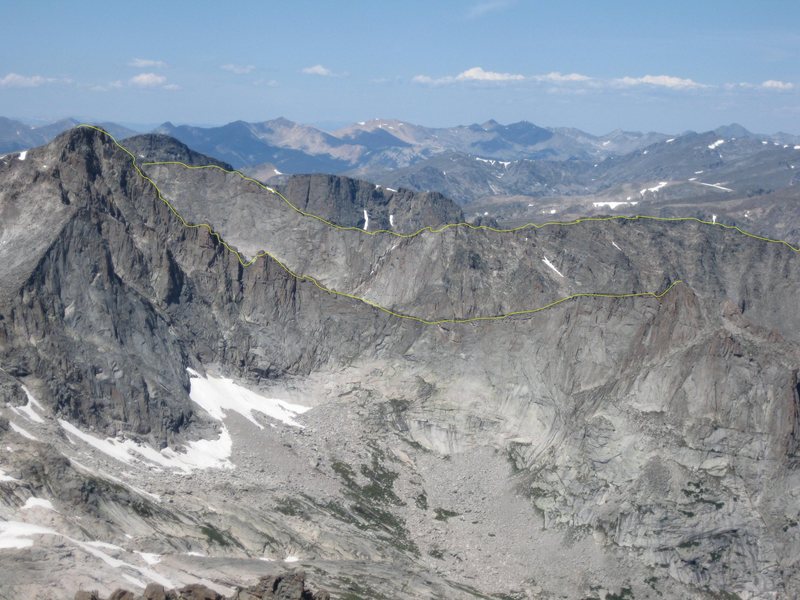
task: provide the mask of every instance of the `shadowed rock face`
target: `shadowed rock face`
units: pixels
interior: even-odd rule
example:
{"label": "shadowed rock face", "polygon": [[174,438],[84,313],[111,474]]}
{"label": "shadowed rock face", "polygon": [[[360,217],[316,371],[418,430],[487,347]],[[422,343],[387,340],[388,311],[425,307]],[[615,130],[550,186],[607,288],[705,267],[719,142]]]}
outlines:
{"label": "shadowed rock face", "polygon": [[[330,600],[330,595],[324,591],[312,592],[305,587],[305,574],[301,572],[296,572],[281,575],[262,577],[256,585],[237,590],[232,596],[226,597],[201,584],[193,584],[179,589],[167,590],[160,584],[149,584],[141,595],[136,595],[132,592],[120,589],[112,593],[106,600],[273,600]],[[75,594],[75,600],[104,600],[95,592],[80,591]]]}
{"label": "shadowed rock face", "polygon": [[[338,230],[292,210],[278,197],[223,171],[160,166],[144,168],[187,223],[208,223],[247,259],[266,249],[272,256],[246,267],[204,227],[186,227],[133,170],[128,157],[98,133],[79,129],[0,167],[0,387],[4,417],[20,425],[25,383],[47,412],[102,435],[123,432],[159,447],[210,434],[211,418],[190,400],[187,367],[249,381],[250,386],[300,389],[314,399],[300,431],[235,427],[236,470],[181,479],[141,469],[133,483],[165,498],[136,514],[138,537],[177,555],[202,543],[209,560],[192,572],[222,574],[236,561],[251,579],[263,554],[284,558],[301,549],[332,592],[349,589],[343,579],[353,570],[388,597],[478,597],[482,593],[517,593],[524,597],[582,597],[600,593],[712,598],[722,592],[754,597],[786,597],[799,586],[797,521],[800,337],[800,257],[788,248],[706,225],[644,221],[592,223],[503,234],[455,229],[407,238]],[[123,547],[133,522],[131,489],[86,484],[59,452],[76,451],[62,435],[45,438],[50,423],[29,427],[60,450],[45,451],[0,422],[0,437],[15,449],[0,466],[20,483],[2,483],[0,513],[4,520],[21,520],[21,504],[31,495],[53,497],[63,513],[82,514],[81,530]],[[381,191],[363,182],[325,176],[295,177],[279,190],[297,207],[351,228],[389,228],[403,233],[460,219],[458,208],[440,195]],[[422,318],[476,317],[534,308],[573,294],[661,291],[677,279],[684,281],[662,298],[579,298],[530,316],[497,321],[429,326],[393,317],[354,297]],[[26,561],[2,562],[0,567],[18,587]],[[351,296],[329,294],[286,269]],[[184,562],[156,567],[186,573]]]}

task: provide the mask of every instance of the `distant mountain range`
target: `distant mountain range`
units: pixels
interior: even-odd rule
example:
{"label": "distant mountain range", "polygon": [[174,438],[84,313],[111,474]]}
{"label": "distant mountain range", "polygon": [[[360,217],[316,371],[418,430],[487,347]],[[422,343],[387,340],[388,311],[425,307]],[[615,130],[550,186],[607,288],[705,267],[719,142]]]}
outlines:
{"label": "distant mountain range", "polygon": [[[163,123],[153,133],[169,135],[196,151],[212,156],[261,180],[279,180],[286,175],[302,173],[344,174],[390,187],[439,192],[465,205],[493,198],[520,197],[537,199],[605,193],[616,203],[634,202],[640,191],[655,188],[655,192],[676,199],[714,193],[759,194],[794,186],[798,179],[796,166],[800,167],[800,137],[782,133],[771,135],[754,134],[736,123],[703,133],[688,132],[671,136],[663,133],[615,131],[599,137],[574,128],[545,128],[526,121],[503,125],[492,119],[484,123],[445,128],[430,128],[392,119],[365,120],[331,133],[280,118],[256,123],[237,121],[213,128]],[[74,118],[39,127],[0,117],[0,152],[12,152],[43,144],[78,123]],[[137,133],[128,128],[112,123],[99,124],[120,139]]]}

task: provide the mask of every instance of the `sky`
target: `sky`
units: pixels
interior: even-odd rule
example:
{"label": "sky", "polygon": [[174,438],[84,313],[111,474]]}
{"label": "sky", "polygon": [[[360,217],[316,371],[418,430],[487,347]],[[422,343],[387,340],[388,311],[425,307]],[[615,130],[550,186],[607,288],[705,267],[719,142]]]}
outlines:
{"label": "sky", "polygon": [[503,123],[527,120],[538,125],[576,127],[598,135],[616,129],[668,132],[702,131],[735,121],[754,131],[800,133],[800,3],[796,0],[659,1],[429,0],[243,1],[230,8],[226,3],[201,1],[73,2],[0,0],[2,44],[0,48],[0,116],[47,121],[67,117],[134,124],[221,124],[235,120],[262,121],[279,117],[330,128],[370,118],[394,118],[430,126],[451,126],[495,119]]}

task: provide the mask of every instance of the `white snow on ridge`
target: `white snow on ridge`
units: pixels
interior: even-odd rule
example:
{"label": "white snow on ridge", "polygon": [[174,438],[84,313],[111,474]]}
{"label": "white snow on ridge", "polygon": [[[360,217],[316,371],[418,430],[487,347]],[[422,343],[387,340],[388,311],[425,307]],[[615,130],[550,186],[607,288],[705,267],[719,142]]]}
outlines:
{"label": "white snow on ridge", "polygon": [[18,157],[18,160],[22,161],[26,160],[28,150],[25,150],[21,152],[20,153]]}
{"label": "white snow on ridge", "polygon": [[726,142],[725,141],[724,139],[720,139],[707,146],[710,149],[715,149]]}
{"label": "white snow on ridge", "polygon": [[718,189],[729,192],[732,192],[735,191],[730,188],[725,187],[719,184],[712,184],[695,181],[694,183],[701,185]]}
{"label": "white snow on ridge", "polygon": [[592,202],[594,208],[600,208],[606,206],[613,210],[622,205],[630,205],[634,206],[638,204],[638,201],[601,201],[597,202]]}
{"label": "white snow on ridge", "polygon": [[56,511],[52,504],[49,500],[35,497],[32,496],[28,498],[22,508],[22,510],[28,510],[34,508],[41,508],[52,511]]}
{"label": "white snow on ridge", "polygon": [[363,228],[366,232],[367,229],[368,231],[369,219],[368,213],[366,209],[363,209],[363,214],[365,222]]}
{"label": "white snow on ridge", "polygon": [[670,143],[674,142],[676,138],[670,138],[665,141],[665,143]]}
{"label": "white snow on ridge", "polygon": [[563,278],[564,276],[553,264],[546,256],[542,260],[548,267],[561,277]]}
{"label": "white snow on ridge", "polygon": [[800,145],[795,145],[793,148],[793,149],[798,150],[800,150]]}
{"label": "white snow on ridge", "polygon": [[656,193],[657,192],[664,187],[668,185],[668,182],[662,181],[655,186],[649,188],[645,188],[640,191],[640,195],[644,196],[648,192]]}
{"label": "white snow on ridge", "polygon": [[204,379],[195,371],[187,369],[190,375],[190,397],[192,401],[198,404],[217,420],[223,420],[226,411],[237,412],[258,427],[263,429],[262,425],[252,416],[254,411],[291,426],[304,427],[293,419],[298,415],[307,411],[311,408],[281,400],[265,397],[235,383],[232,379],[210,376]]}
{"label": "white snow on ridge", "polygon": [[397,189],[392,189],[394,188],[387,187],[386,190],[392,192],[397,192]]}
{"label": "white snow on ridge", "polygon": [[234,468],[229,459],[232,449],[232,441],[227,428],[223,427],[220,437],[216,440],[203,440],[191,441],[186,444],[185,452],[178,452],[168,447],[160,452],[145,444],[139,444],[130,439],[122,440],[111,438],[102,439],[81,431],[67,421],[59,420],[61,427],[70,435],[81,440],[114,459],[129,464],[135,461],[142,461],[167,468],[180,470],[187,473],[195,469],[218,468]]}
{"label": "white snow on ridge", "polygon": [[18,407],[12,406],[11,408],[13,412],[26,417],[30,420],[37,423],[44,423],[43,419],[37,414],[33,408],[34,406],[42,410],[42,406],[32,395],[25,385],[21,386],[27,396],[28,400],[25,406]]}

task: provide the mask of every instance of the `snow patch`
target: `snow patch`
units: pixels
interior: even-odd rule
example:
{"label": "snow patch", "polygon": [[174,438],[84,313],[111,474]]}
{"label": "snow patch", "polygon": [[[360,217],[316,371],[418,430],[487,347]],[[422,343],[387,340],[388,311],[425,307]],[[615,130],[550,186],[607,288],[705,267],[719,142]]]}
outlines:
{"label": "snow patch", "polygon": [[27,548],[33,546],[33,541],[31,537],[37,535],[53,535],[57,533],[50,528],[33,525],[28,523],[12,521],[0,521],[0,549],[8,549],[12,548],[17,549]]}
{"label": "snow patch", "polygon": [[295,421],[295,417],[311,408],[282,400],[265,397],[235,383],[232,379],[212,376],[204,378],[191,369],[187,369],[190,375],[190,397],[192,401],[198,404],[215,419],[222,421],[226,411],[237,412],[262,430],[264,428],[253,416],[254,411],[262,413],[266,416],[291,426],[302,428],[303,426]]}
{"label": "snow patch", "polygon": [[157,564],[161,561],[161,555],[153,553],[140,552],[136,551],[142,558],[146,564],[151,565],[151,566]]}
{"label": "snow patch", "polygon": [[629,205],[634,206],[638,204],[638,201],[601,201],[597,202],[592,202],[594,208],[600,208],[606,206],[613,210],[622,205]]}
{"label": "snow patch", "polygon": [[612,241],[612,244],[616,249],[621,251],[622,249],[615,243],[617,242]]}
{"label": "snow patch", "polygon": [[0,470],[0,482],[18,482],[21,481],[17,479],[8,475],[1,469]]}
{"label": "snow patch", "polygon": [[26,150],[25,150],[19,153],[18,160],[22,161],[26,160],[27,155],[28,151]]}
{"label": "snow patch", "polygon": [[719,189],[723,191],[731,192],[735,191],[730,188],[725,187],[717,183],[718,184],[712,184],[696,181],[694,183],[705,186],[714,188]]}
{"label": "snow patch", "polygon": [[394,219],[394,215],[390,213],[389,218],[390,227],[394,227],[395,225]]}
{"label": "snow patch", "polygon": [[795,145],[793,148],[793,149],[798,150],[800,150],[800,145]]}
{"label": "snow patch", "polygon": [[712,214],[712,222],[716,224],[717,216],[716,214]]}
{"label": "snow patch", "polygon": [[548,267],[561,277],[563,278],[564,276],[553,264],[546,256],[542,260]]}
{"label": "snow patch", "polygon": [[656,193],[657,192],[664,187],[668,185],[668,182],[663,181],[654,186],[649,188],[645,188],[640,191],[640,195],[644,196],[648,192]]}
{"label": "snow patch", "polygon": [[52,504],[49,500],[35,497],[31,497],[26,500],[24,505],[22,506],[22,510],[26,510],[34,508],[41,508],[52,511],[56,511]]}
{"label": "snow patch", "polygon": [[611,143],[610,140],[609,140],[602,142],[602,146],[607,146]]}
{"label": "snow patch", "polygon": [[60,419],[59,424],[70,435],[81,440],[114,459],[129,464],[135,461],[141,461],[168,468],[180,470],[187,473],[195,469],[220,468],[234,468],[229,459],[232,448],[232,441],[227,428],[223,427],[220,437],[216,440],[203,440],[191,441],[186,444],[185,452],[178,452],[168,447],[160,452],[145,444],[139,444],[130,439],[120,440],[110,438],[102,439],[81,431],[69,422]]}
{"label": "snow patch", "polygon": [[288,562],[290,563],[297,562],[300,560],[299,557],[292,555],[288,556],[284,559],[284,562]]}
{"label": "snow patch", "polygon": [[392,189],[394,188],[387,187],[386,190],[391,192],[395,192],[396,194],[397,190],[398,189]]}
{"label": "snow patch", "polygon": [[28,401],[25,406],[18,407],[12,406],[11,409],[16,413],[27,418],[36,423],[43,423],[44,421],[35,411],[33,407],[35,406],[41,410],[43,410],[42,406],[32,395],[25,385],[21,386],[27,397]]}
{"label": "snow patch", "polygon": [[715,149],[726,142],[725,141],[724,139],[720,139],[707,146],[710,149]]}
{"label": "snow patch", "polygon": [[365,231],[368,230],[369,220],[368,212],[365,208],[363,211],[364,220],[364,224],[363,228]]}
{"label": "snow patch", "polygon": [[138,586],[136,587],[146,588],[146,583],[130,575],[123,573],[122,576],[124,579],[133,585]]}
{"label": "snow patch", "polygon": [[665,141],[665,143],[670,143],[674,142],[676,138],[670,138]]}
{"label": "snow patch", "polygon": [[274,174],[277,175],[281,175],[284,174],[277,169],[277,168],[273,168]]}

